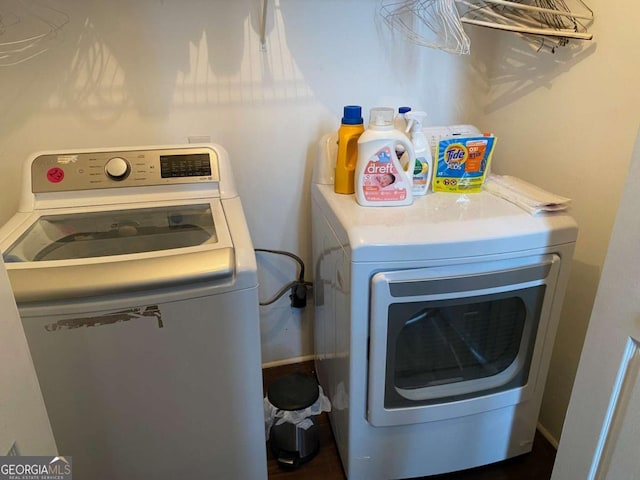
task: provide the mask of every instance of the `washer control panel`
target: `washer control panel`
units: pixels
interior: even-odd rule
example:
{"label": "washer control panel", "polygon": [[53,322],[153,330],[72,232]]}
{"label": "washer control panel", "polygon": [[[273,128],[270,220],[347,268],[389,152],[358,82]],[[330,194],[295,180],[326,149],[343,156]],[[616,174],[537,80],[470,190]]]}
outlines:
{"label": "washer control panel", "polygon": [[214,148],[200,146],[175,149],[164,149],[46,154],[36,157],[31,164],[32,193],[40,193],[130,187],[156,186],[162,185],[219,182],[218,154]]}

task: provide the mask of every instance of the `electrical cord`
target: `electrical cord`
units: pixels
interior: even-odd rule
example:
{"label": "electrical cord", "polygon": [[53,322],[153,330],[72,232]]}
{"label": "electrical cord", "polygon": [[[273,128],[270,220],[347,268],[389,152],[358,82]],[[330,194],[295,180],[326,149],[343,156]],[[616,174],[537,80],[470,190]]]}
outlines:
{"label": "electrical cord", "polygon": [[261,252],[280,255],[287,256],[295,260],[299,265],[300,269],[298,279],[291,282],[284,286],[269,300],[259,302],[259,306],[265,306],[273,304],[285,294],[289,290],[291,290],[290,298],[291,300],[291,306],[297,308],[304,308],[306,305],[307,287],[312,287],[312,282],[304,281],[305,267],[303,260],[296,255],[290,252],[279,250],[255,248],[255,252]]}

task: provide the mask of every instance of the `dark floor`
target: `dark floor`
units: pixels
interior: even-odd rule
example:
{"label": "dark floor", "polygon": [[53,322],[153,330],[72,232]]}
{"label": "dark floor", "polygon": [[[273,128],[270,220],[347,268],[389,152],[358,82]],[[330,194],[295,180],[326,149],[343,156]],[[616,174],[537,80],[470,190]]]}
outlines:
{"label": "dark floor", "polygon": [[[555,449],[541,434],[537,432],[531,453],[520,456],[495,464],[455,473],[426,477],[430,480],[546,480],[550,478],[556,453]],[[268,480],[346,480],[330,427],[327,414],[323,413],[315,419],[320,431],[320,449],[318,455],[309,462],[292,471],[282,470],[268,450]],[[313,373],[313,361],[271,368],[263,370],[263,383],[265,387],[280,376],[295,372]]]}

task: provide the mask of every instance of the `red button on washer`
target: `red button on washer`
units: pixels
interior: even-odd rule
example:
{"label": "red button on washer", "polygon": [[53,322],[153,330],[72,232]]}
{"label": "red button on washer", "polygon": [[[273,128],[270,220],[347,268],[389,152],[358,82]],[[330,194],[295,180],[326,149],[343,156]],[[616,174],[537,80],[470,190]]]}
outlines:
{"label": "red button on washer", "polygon": [[53,183],[57,183],[61,182],[64,178],[64,170],[58,167],[51,167],[47,172],[47,178],[49,182]]}

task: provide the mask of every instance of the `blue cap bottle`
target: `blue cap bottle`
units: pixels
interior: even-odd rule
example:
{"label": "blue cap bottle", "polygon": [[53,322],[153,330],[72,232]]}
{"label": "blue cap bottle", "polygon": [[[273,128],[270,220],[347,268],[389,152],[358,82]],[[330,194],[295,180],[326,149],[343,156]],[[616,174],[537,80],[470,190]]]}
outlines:
{"label": "blue cap bottle", "polygon": [[355,166],[357,161],[357,141],[364,130],[364,125],[361,106],[352,105],[344,106],[341,125],[338,131],[338,146],[334,182],[334,192],[342,194],[353,194],[355,190],[354,177]]}

